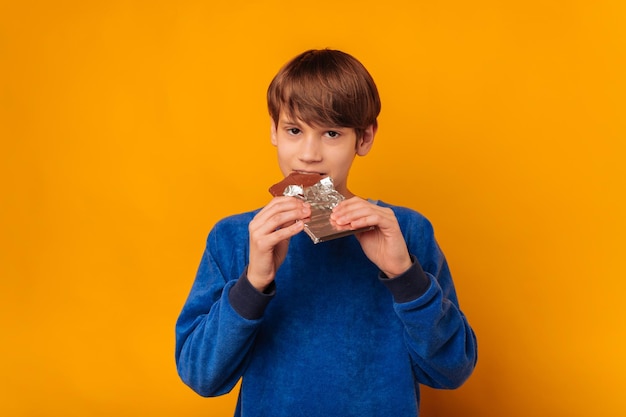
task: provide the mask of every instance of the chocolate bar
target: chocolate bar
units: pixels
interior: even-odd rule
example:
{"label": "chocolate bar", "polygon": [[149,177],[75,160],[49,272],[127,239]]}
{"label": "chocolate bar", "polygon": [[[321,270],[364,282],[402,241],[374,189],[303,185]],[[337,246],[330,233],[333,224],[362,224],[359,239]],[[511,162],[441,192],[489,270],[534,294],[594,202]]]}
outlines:
{"label": "chocolate bar", "polygon": [[310,187],[320,181],[324,177],[322,174],[310,173],[301,173],[293,172],[286,177],[278,183],[273,185],[269,190],[273,196],[280,196],[284,195],[286,189],[291,185],[295,185],[304,188]]}
{"label": "chocolate bar", "polygon": [[304,230],[315,244],[326,241],[350,235],[359,232],[374,229],[369,227],[353,230],[348,226],[341,227],[331,222],[330,217],[333,208],[346,198],[334,189],[333,181],[330,177],[317,174],[309,174],[293,173],[269,189],[270,193],[275,196],[287,195],[303,199],[311,205],[311,216],[304,220]]}

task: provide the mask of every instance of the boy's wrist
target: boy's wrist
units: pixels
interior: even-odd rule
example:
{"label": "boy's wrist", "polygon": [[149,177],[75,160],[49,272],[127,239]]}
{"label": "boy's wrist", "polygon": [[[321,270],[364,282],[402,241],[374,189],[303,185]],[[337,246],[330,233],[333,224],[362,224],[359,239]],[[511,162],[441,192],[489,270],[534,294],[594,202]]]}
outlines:
{"label": "boy's wrist", "polygon": [[393,279],[400,275],[404,274],[410,269],[413,264],[413,260],[410,255],[407,254],[407,257],[405,261],[397,265],[393,270],[381,271],[387,279]]}
{"label": "boy's wrist", "polygon": [[275,294],[275,285],[273,281],[266,287],[264,291],[260,291],[251,284],[247,276],[247,268],[237,281],[231,288],[228,295],[230,303],[234,310],[243,317],[249,320],[256,320],[261,318],[267,306]]}
{"label": "boy's wrist", "polygon": [[408,302],[417,299],[427,291],[431,284],[429,276],[423,271],[415,255],[410,256],[412,262],[411,266],[403,273],[391,279],[381,271],[379,278],[383,284],[387,287],[392,294],[395,302],[400,303]]}
{"label": "boy's wrist", "polygon": [[247,280],[251,286],[255,288],[259,293],[265,293],[269,289],[273,282],[273,280],[262,279],[258,279],[253,275],[250,274],[247,268],[245,274]]}

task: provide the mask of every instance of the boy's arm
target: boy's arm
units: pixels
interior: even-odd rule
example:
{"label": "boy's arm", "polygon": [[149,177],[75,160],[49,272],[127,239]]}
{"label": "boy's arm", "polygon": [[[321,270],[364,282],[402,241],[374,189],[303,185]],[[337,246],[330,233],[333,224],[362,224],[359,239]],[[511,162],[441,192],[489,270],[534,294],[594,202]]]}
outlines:
{"label": "boy's arm", "polygon": [[229,245],[224,243],[247,238],[244,233],[239,234],[231,229],[225,230],[218,224],[209,235],[206,248],[192,288],[176,324],[176,350],[175,355],[178,373],[183,381],[201,396],[214,396],[227,393],[233,388],[243,373],[258,329],[261,323],[261,317],[265,307],[274,294],[260,294],[251,287],[244,273],[237,279],[232,278],[240,271],[244,270],[246,259],[245,253],[235,254],[238,249],[236,245]]}
{"label": "boy's arm", "polygon": [[405,333],[405,341],[413,362],[414,372],[419,383],[435,388],[453,389],[461,386],[469,377],[475,368],[477,357],[477,346],[475,334],[459,307],[451,277],[444,258],[436,273],[424,272],[417,258],[413,256],[414,262],[411,268],[396,278],[390,279],[381,274],[380,278],[390,291],[394,299],[394,309],[404,325]]}
{"label": "boy's arm", "polygon": [[[276,197],[247,224],[225,229],[221,222],[212,230],[207,241],[207,246],[193,286],[176,325],[176,356],[177,368],[181,379],[199,394],[205,396],[221,395],[230,391],[242,375],[266,306],[273,296],[275,272],[285,258],[289,238],[303,229],[302,222],[295,221],[310,216],[310,208],[300,200],[290,197]],[[240,252],[249,239],[248,253]]]}
{"label": "boy's arm", "polygon": [[[358,198],[352,198],[341,203],[333,212],[333,220],[342,225],[349,224],[355,228],[375,226],[373,230],[356,236],[368,258],[381,269],[380,279],[388,288],[394,297],[394,309],[404,324],[406,344],[413,361],[417,381],[436,388],[455,388],[461,385],[473,371],[477,357],[476,339],[473,331],[459,307],[454,286],[446,260],[435,240],[432,227],[428,221],[420,216],[413,218],[414,222],[405,225],[405,233],[401,229],[394,211],[390,208],[378,206]],[[405,262],[405,255],[409,260],[409,267]]]}

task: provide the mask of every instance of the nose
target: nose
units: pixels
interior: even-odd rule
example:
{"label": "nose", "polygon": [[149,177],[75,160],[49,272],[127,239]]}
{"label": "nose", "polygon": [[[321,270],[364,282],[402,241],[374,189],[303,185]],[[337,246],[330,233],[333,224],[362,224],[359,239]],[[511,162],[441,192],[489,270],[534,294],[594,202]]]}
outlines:
{"label": "nose", "polygon": [[310,134],[305,136],[301,142],[301,145],[299,155],[299,159],[303,162],[307,163],[311,163],[320,162],[322,158],[320,139],[314,135]]}

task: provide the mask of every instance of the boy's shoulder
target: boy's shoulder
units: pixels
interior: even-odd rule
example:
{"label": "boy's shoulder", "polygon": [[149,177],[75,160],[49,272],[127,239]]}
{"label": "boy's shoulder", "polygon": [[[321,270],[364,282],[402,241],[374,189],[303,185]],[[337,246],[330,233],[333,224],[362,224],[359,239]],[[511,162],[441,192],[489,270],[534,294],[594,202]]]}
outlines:
{"label": "boy's shoulder", "polygon": [[409,234],[413,234],[417,233],[423,236],[428,236],[434,234],[433,226],[429,219],[419,212],[413,209],[408,207],[390,204],[382,201],[377,201],[376,204],[382,207],[386,207],[392,209],[405,236],[407,239]]}
{"label": "boy's shoulder", "polygon": [[243,251],[247,250],[247,243],[249,239],[249,234],[248,225],[253,218],[260,209],[256,210],[230,215],[221,219],[215,223],[208,234],[206,242],[208,248],[217,254],[220,253],[225,256],[228,252],[231,254],[238,251]]}
{"label": "boy's shoulder", "polygon": [[404,220],[421,221],[429,223],[429,220],[421,213],[411,208],[403,206],[391,204],[380,200],[374,202],[379,206],[389,208],[393,210],[399,222]]}
{"label": "boy's shoulder", "polygon": [[251,211],[229,215],[217,221],[213,227],[214,231],[233,231],[244,228],[247,232],[248,225],[254,217],[261,209],[256,209]]}

